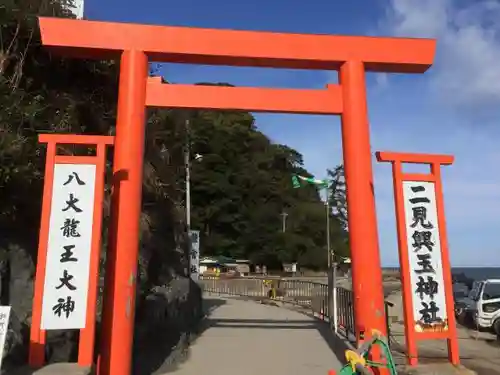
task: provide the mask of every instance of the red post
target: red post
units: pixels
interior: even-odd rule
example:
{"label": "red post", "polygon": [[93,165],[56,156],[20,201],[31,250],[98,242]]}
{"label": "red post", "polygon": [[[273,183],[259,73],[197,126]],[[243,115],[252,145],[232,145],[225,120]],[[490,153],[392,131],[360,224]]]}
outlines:
{"label": "red post", "polygon": [[[94,192],[93,220],[90,256],[88,292],[87,296],[86,319],[85,327],[80,330],[80,336],[78,352],[78,365],[85,367],[89,367],[93,364],[95,331],[99,263],[101,242],[102,205],[104,192],[104,177],[106,157],[106,146],[114,144],[114,136],[95,136],[68,134],[40,134],[39,143],[47,143],[47,150],[44,181],[41,224],[36,271],[32,321],[30,332],[29,363],[32,367],[42,367],[45,363],[45,342],[46,332],[41,329],[42,311],[42,304],[44,292],[45,270],[47,258],[49,231],[49,224],[51,212],[54,169],[56,164],[96,164],[96,174]],[[57,144],[77,144],[96,145],[96,156],[79,156],[67,155],[61,156],[57,155]]]}
{"label": "red post", "polygon": [[[451,364],[458,365],[460,361],[455,317],[451,271],[448,248],[440,166],[453,164],[453,156],[442,155],[417,154],[382,152],[377,152],[377,158],[379,162],[388,162],[392,163],[394,185],[395,207],[397,222],[398,248],[399,253],[403,291],[403,301],[405,321],[405,331],[408,365],[413,366],[418,365],[418,340],[447,339],[448,345],[448,357]],[[439,238],[439,244],[441,251],[441,263],[445,296],[447,324],[445,329],[416,332],[416,319],[414,315],[414,303],[415,287],[412,283],[412,270],[410,266],[410,253],[408,248],[407,217],[405,210],[405,202],[403,182],[416,181],[434,184],[437,219],[437,234]],[[430,173],[425,174],[417,173],[404,173],[402,167],[403,163],[430,164],[431,168]]]}
{"label": "red post", "polygon": [[400,260],[400,272],[402,284],[402,293],[405,328],[405,339],[406,343],[408,364],[412,366],[417,365],[417,353],[418,349],[417,342],[414,336],[415,331],[409,322],[413,322],[413,317],[412,300],[411,296],[413,292],[409,276],[411,272],[407,252],[407,242],[406,235],[405,220],[399,220],[402,214],[404,218],[404,200],[403,191],[400,186],[402,182],[402,169],[401,162],[398,161],[393,163],[392,167],[393,171],[393,183],[395,202],[395,208],[397,220],[398,251]]}
{"label": "red post", "polygon": [[[82,366],[91,367],[94,362],[94,356],[96,316],[96,311],[98,295],[99,268],[101,247],[102,227],[102,203],[104,199],[104,180],[106,165],[106,145],[102,143],[97,145],[96,155],[97,161],[97,172],[98,178],[96,182],[93,222],[93,231],[91,261],[89,273],[89,291],[88,295],[86,325],[85,329],[81,331],[79,341],[79,350],[78,363]],[[106,137],[114,140],[114,137]]]}
{"label": "red post", "polygon": [[381,267],[378,243],[377,223],[375,205],[369,128],[366,99],[365,70],[362,61],[348,61],[340,67],[340,82],[343,92],[343,112],[341,116],[343,151],[347,196],[349,236],[352,262],[352,288],[354,295],[354,309],[357,341],[361,343],[363,331],[366,339],[371,335],[371,329],[376,329],[386,336],[386,329]]}
{"label": "red post", "polygon": [[458,339],[454,307],[453,286],[451,271],[451,264],[449,254],[444,207],[444,200],[442,188],[441,169],[439,163],[433,163],[431,166],[431,172],[434,176],[435,180],[435,189],[438,218],[438,223],[440,230],[441,253],[443,268],[443,273],[446,295],[447,312],[448,322],[448,332],[449,334],[447,338],[448,350],[448,357],[450,362],[457,366],[460,362]]}
{"label": "red post", "polygon": [[121,58],[114,165],[112,200],[112,216],[109,233],[109,243],[106,270],[106,286],[103,317],[103,335],[99,365],[100,375],[131,375],[131,359],[133,342],[137,271],[142,193],[143,167],[145,127],[145,104],[148,63],[147,56],[141,51],[123,51]]}
{"label": "red post", "polygon": [[45,350],[46,336],[45,331],[41,330],[42,310],[42,305],[47,254],[49,231],[49,226],[52,196],[54,168],[54,163],[56,151],[56,144],[52,142],[48,144],[45,164],[44,183],[39,240],[37,258],[36,271],[34,283],[34,291],[32,313],[32,319],[30,331],[30,336],[29,357],[28,361],[30,366],[34,368],[42,367],[45,363]]}

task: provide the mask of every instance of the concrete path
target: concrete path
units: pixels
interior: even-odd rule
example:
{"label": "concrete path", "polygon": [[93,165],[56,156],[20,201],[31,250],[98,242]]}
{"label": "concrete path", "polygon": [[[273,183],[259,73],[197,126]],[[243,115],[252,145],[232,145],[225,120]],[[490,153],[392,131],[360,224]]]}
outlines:
{"label": "concrete path", "polygon": [[341,365],[335,353],[343,356],[344,349],[340,341],[336,342],[327,325],[303,314],[289,309],[236,299],[206,296],[204,302],[209,314],[205,329],[190,348],[187,360],[170,374],[183,375],[209,374],[220,375],[327,375],[330,369],[339,370]]}

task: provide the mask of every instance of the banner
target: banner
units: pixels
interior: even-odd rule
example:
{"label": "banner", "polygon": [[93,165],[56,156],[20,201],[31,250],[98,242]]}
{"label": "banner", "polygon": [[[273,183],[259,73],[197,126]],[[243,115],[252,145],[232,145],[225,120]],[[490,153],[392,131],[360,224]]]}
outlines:
{"label": "banner", "polygon": [[195,230],[191,230],[189,235],[190,241],[190,258],[189,256],[190,274],[192,280],[197,281],[199,277],[200,261],[200,244],[199,231]]}
{"label": "banner", "polygon": [[71,329],[81,329],[85,327],[86,321],[90,266],[92,243],[92,231],[94,211],[94,198],[96,175],[96,164],[54,164],[54,172],[49,227],[46,266],[42,307],[41,329],[48,330]]}
{"label": "banner", "polygon": [[441,256],[441,245],[436,204],[434,182],[403,181],[404,208],[407,240],[407,250],[410,272],[410,280],[413,292],[412,297],[412,306],[415,331],[420,332],[439,332],[448,330],[446,297],[443,274],[443,266]]}

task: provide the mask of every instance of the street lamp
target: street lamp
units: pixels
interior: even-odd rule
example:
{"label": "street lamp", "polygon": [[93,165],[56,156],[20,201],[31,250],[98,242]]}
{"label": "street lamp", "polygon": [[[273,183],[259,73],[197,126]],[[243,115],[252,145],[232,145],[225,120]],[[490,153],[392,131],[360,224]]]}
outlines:
{"label": "street lamp", "polygon": [[[190,179],[191,175],[191,162],[190,149],[191,145],[189,127],[190,123],[188,118],[185,122],[186,128],[186,138],[184,150],[185,178],[186,204],[185,202],[186,216],[186,224],[187,234],[189,238],[190,245],[189,268],[191,275],[192,280],[198,280],[199,274],[199,237],[196,242],[197,244],[197,249],[195,257],[197,263],[196,267],[196,271],[193,273],[192,269],[193,255],[193,239],[191,236],[191,183]],[[202,154],[195,154],[193,159],[199,163],[203,158]],[[193,279],[194,274],[195,276]]]}
{"label": "street lamp", "polygon": [[[185,123],[186,127],[186,139],[184,155],[185,171],[185,180],[186,202],[186,222],[188,235],[190,233],[191,227],[191,186],[190,180],[191,170],[191,166],[190,145],[191,147],[190,138],[190,134],[189,129],[190,121],[188,118]],[[203,155],[196,153],[194,156],[194,160],[198,162],[202,161]]]}
{"label": "street lamp", "polygon": [[330,194],[330,189],[328,183],[325,188],[326,197],[325,201],[326,211],[326,236],[327,248],[328,270],[328,304],[330,324],[336,333],[338,325],[337,302],[337,288],[336,283],[337,279],[336,270],[337,263],[334,261],[332,251],[331,253],[330,226],[330,206],[329,202]]}
{"label": "street lamp", "polygon": [[330,320],[333,324],[336,330],[337,329],[336,294],[336,286],[335,284],[336,280],[335,269],[336,263],[335,263],[331,252],[330,235],[330,206],[329,202],[330,194],[330,190],[328,180],[318,180],[310,177],[306,177],[297,175],[292,175],[292,184],[293,188],[299,188],[301,185],[301,181],[318,186],[323,187],[325,192],[326,224],[326,231],[328,275],[328,299],[329,315],[332,319]]}
{"label": "street lamp", "polygon": [[284,211],[280,214],[282,217],[282,232],[285,233],[286,229],[286,219],[288,215],[289,214]]}
{"label": "street lamp", "polygon": [[332,261],[330,243],[330,215],[329,194],[329,189],[328,182],[325,189],[326,197],[325,196],[326,215],[326,234],[327,252],[328,270],[330,270]]}

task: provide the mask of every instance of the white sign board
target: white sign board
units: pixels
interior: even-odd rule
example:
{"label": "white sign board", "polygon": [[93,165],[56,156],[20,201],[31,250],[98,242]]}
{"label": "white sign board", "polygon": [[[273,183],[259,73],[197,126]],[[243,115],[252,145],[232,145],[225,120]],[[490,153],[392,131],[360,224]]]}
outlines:
{"label": "white sign board", "polygon": [[8,328],[10,316],[11,306],[0,306],[0,370],[4,354],[4,349],[6,338],[8,332]]}
{"label": "white sign board", "polygon": [[195,281],[197,281],[199,277],[200,265],[200,254],[199,250],[200,248],[200,244],[199,231],[191,230],[190,233],[190,257],[189,255],[190,274],[191,278]]}
{"label": "white sign board", "polygon": [[414,324],[416,332],[441,332],[448,330],[448,322],[446,308],[445,288],[443,274],[440,237],[436,201],[435,187],[433,182],[403,181],[404,210],[406,223],[410,277],[413,292],[412,299]]}
{"label": "white sign board", "polygon": [[74,14],[75,14],[77,19],[83,19],[84,15],[84,0],[74,0],[75,10],[74,9]]}
{"label": "white sign board", "polygon": [[84,6],[85,0],[73,0],[72,4],[67,5],[63,5],[64,8],[70,12],[78,19],[83,19],[84,15]]}
{"label": "white sign board", "polygon": [[88,292],[94,206],[94,196],[96,177],[96,166],[92,164],[55,164],[49,229],[42,310],[41,330],[70,329],[83,329],[86,324],[86,316]]}

